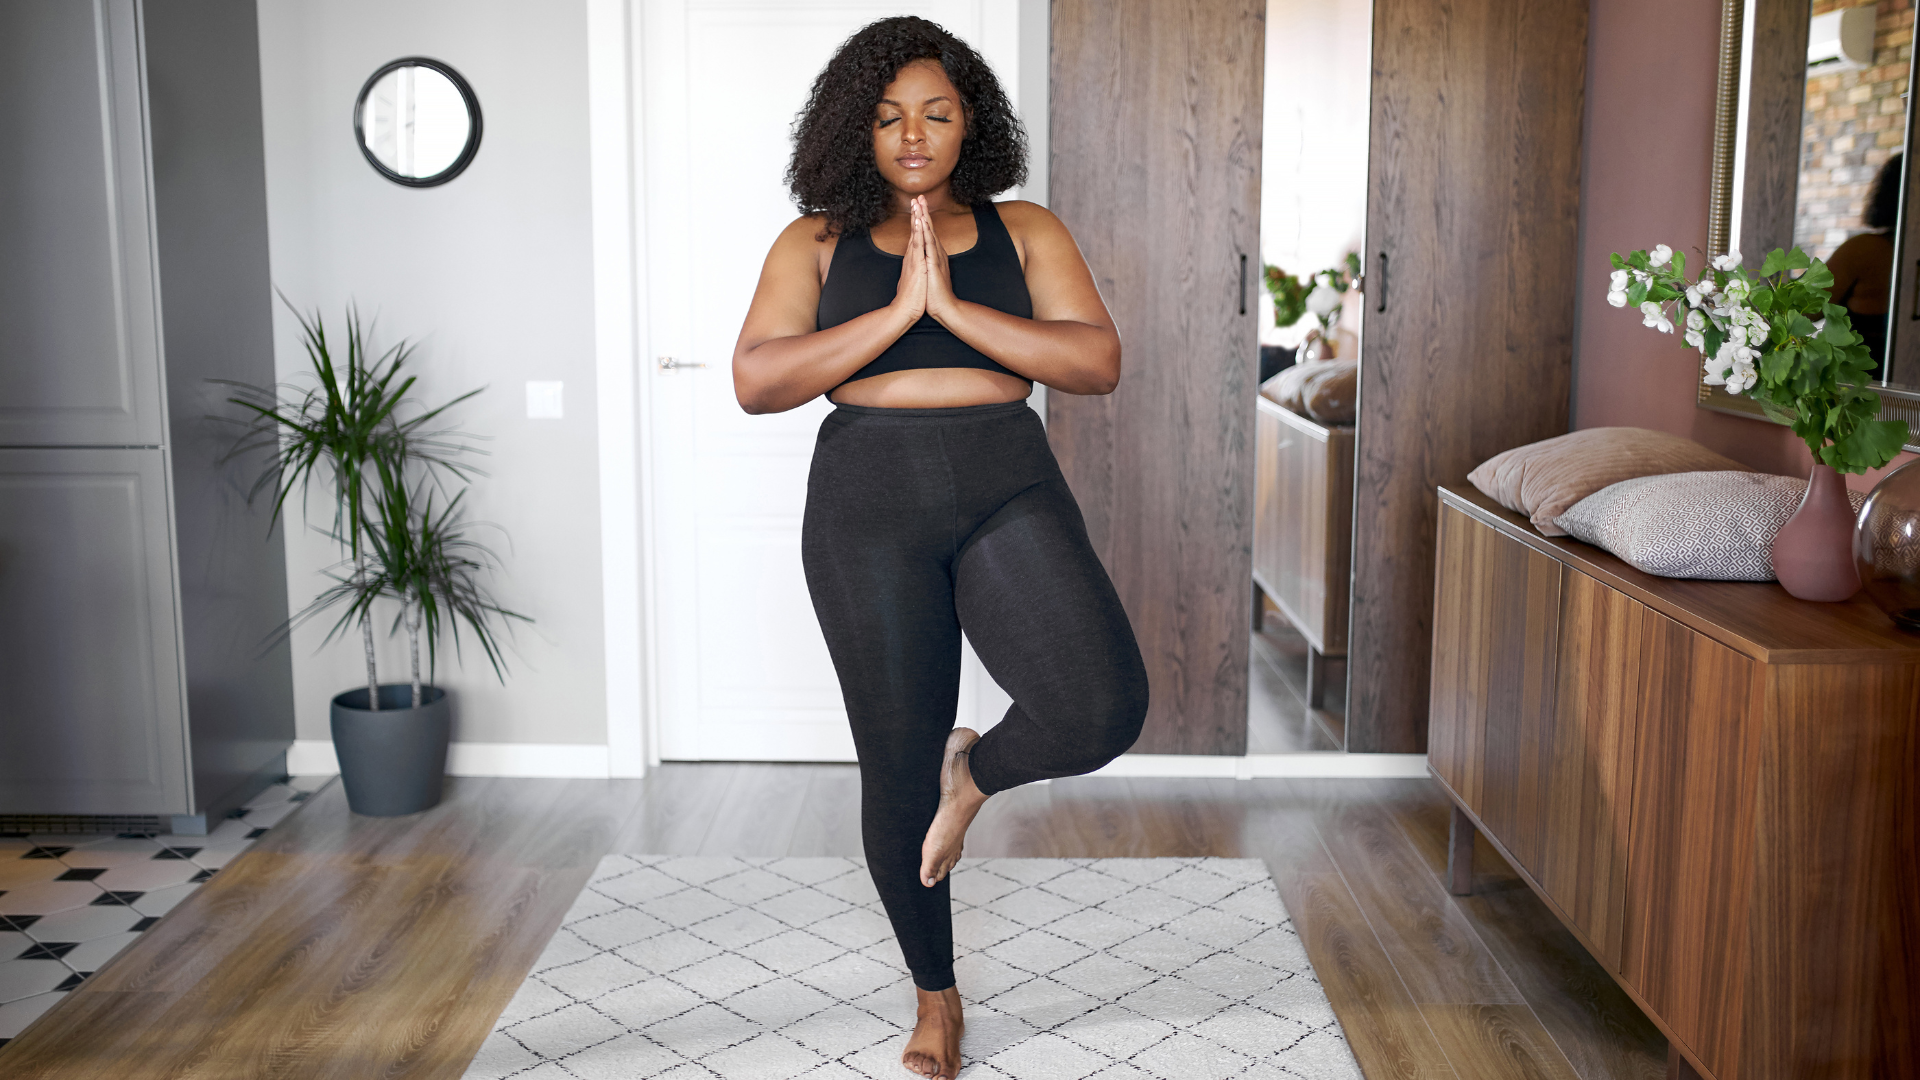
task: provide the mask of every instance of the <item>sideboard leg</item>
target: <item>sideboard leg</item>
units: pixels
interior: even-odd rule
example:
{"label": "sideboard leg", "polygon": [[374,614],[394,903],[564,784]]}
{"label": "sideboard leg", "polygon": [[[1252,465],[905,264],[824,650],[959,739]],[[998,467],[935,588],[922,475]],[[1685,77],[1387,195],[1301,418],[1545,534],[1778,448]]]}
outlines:
{"label": "sideboard leg", "polygon": [[1670,1047],[1667,1072],[1668,1080],[1702,1080],[1702,1076],[1686,1059],[1678,1050]]}
{"label": "sideboard leg", "polygon": [[1309,645],[1306,676],[1307,688],[1307,703],[1310,708],[1317,709],[1324,708],[1325,702],[1327,677],[1325,656]]}
{"label": "sideboard leg", "polygon": [[1453,895],[1462,896],[1472,894],[1473,865],[1476,830],[1471,820],[1459,806],[1453,805],[1451,812],[1447,873],[1449,890]]}

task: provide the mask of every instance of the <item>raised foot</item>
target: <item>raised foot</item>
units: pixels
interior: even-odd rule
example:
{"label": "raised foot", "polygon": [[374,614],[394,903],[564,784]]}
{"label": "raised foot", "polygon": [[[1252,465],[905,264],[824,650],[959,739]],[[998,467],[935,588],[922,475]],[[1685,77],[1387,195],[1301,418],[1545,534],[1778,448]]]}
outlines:
{"label": "raised foot", "polygon": [[907,1070],[923,1077],[954,1080],[961,1067],[960,1043],[964,1028],[961,1002],[955,987],[934,993],[916,988],[918,999],[917,1020],[902,1057],[902,1063]]}
{"label": "raised foot", "polygon": [[948,737],[941,774],[941,794],[938,809],[924,840],[920,875],[923,886],[932,887],[948,875],[961,856],[967,830],[987,798],[972,781],[969,752],[981,736],[970,728],[955,728]]}

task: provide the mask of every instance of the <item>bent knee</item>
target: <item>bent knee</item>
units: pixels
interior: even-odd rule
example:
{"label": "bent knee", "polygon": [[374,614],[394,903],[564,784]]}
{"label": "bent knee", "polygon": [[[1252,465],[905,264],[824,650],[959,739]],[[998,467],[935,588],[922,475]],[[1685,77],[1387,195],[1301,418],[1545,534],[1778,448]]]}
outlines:
{"label": "bent knee", "polygon": [[1113,760],[1132,748],[1141,734],[1148,709],[1148,697],[1144,678],[1125,680],[1115,685],[1106,693],[1095,695],[1087,704],[1087,746],[1089,757],[1097,759],[1096,768]]}

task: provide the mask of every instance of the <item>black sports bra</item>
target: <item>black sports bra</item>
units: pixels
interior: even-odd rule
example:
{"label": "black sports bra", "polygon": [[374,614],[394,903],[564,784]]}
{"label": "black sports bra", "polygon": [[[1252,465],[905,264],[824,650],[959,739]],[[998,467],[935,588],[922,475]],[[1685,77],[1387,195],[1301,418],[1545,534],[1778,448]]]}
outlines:
{"label": "black sports bra", "polygon": [[[1018,253],[993,203],[987,201],[973,207],[978,237],[974,246],[949,256],[949,272],[956,297],[1024,318],[1032,318],[1032,307]],[[867,228],[845,230],[836,246],[817,306],[817,330],[835,326],[892,303],[897,291],[904,256],[887,254],[875,245]],[[961,340],[932,317],[924,315],[880,355],[846,379],[846,383],[896,371],[931,368],[979,368],[1025,379]]]}

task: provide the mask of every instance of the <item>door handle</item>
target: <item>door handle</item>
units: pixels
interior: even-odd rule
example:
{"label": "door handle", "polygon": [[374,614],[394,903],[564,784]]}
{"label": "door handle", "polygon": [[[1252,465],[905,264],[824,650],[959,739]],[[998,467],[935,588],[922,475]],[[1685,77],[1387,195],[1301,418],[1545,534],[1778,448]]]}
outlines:
{"label": "door handle", "polygon": [[1239,259],[1239,313],[1242,317],[1247,314],[1247,280],[1248,258],[1246,254],[1240,254]]}
{"label": "door handle", "polygon": [[668,371],[680,368],[704,368],[708,366],[703,362],[692,362],[682,361],[669,356],[661,356],[656,359],[660,370]]}
{"label": "door handle", "polygon": [[1377,312],[1385,312],[1387,308],[1388,260],[1388,254],[1383,251],[1378,254]]}

